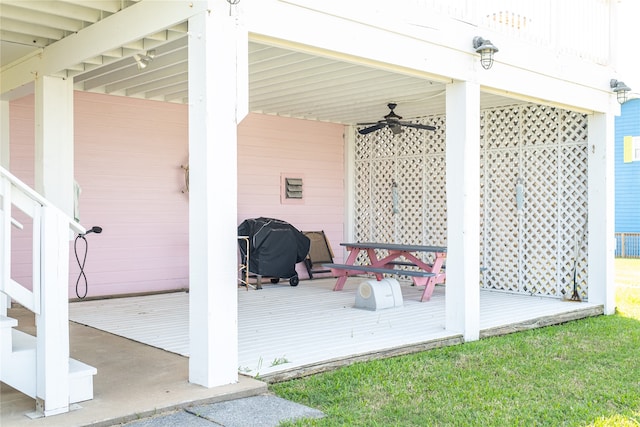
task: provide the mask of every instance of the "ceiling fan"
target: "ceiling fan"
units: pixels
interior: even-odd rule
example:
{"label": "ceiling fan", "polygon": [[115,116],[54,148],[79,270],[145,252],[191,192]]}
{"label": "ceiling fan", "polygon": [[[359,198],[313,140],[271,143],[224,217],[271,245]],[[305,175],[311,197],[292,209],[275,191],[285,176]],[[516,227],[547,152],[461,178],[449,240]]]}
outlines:
{"label": "ceiling fan", "polygon": [[362,135],[365,135],[374,131],[389,127],[394,135],[402,133],[403,131],[402,127],[407,127],[428,130],[436,130],[436,127],[427,125],[402,121],[402,117],[393,112],[397,105],[396,103],[388,103],[387,105],[390,110],[388,114],[384,116],[384,120],[380,120],[372,123],[359,123],[356,125],[372,125],[357,131]]}

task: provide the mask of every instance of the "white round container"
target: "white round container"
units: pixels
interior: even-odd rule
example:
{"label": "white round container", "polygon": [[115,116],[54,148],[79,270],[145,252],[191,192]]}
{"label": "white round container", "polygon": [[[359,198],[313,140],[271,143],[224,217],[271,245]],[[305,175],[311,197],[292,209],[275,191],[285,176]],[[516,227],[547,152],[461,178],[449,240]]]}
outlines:
{"label": "white round container", "polygon": [[403,306],[403,299],[399,283],[396,279],[390,278],[385,278],[380,281],[374,280],[368,280],[360,284],[356,293],[355,307],[370,310],[376,310]]}

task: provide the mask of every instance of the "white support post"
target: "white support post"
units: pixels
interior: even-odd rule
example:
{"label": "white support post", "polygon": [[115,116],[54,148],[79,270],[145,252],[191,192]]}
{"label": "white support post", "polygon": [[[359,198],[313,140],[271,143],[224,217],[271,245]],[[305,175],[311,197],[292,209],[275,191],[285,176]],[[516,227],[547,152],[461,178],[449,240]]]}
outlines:
{"label": "white support post", "polygon": [[[9,101],[4,100],[0,100],[0,166],[8,170],[10,165],[10,106]],[[11,298],[0,292],[0,315],[7,316],[7,310],[11,304]],[[0,231],[0,245],[3,245],[3,233]],[[0,249],[0,263],[3,258],[2,255],[2,249]],[[3,281],[3,275],[0,275],[0,281]],[[4,287],[0,282],[0,290]],[[10,211],[4,214],[10,215]]]}
{"label": "white support post", "polygon": [[189,263],[190,339],[189,382],[211,387],[238,382],[237,231],[237,124],[247,110],[247,90],[238,89],[238,70],[248,70],[246,53],[247,33],[237,23],[235,16],[231,16],[229,3],[223,0],[211,0],[207,12],[200,13],[189,20],[189,163],[190,177],[189,206]]}
{"label": "white support post", "polygon": [[614,260],[615,254],[614,213],[614,150],[615,146],[614,129],[614,115],[610,113],[595,113],[588,117],[588,266],[588,299],[590,303],[604,304],[604,314],[615,314],[615,307]]}
{"label": "white support post", "polygon": [[36,316],[37,338],[36,360],[37,384],[36,399],[37,411],[46,416],[69,412],[69,330],[68,307],[69,253],[69,223],[56,209],[44,207],[42,213],[41,278],[34,278],[34,286],[41,286],[40,299],[41,312]]}
{"label": "white support post", "polygon": [[[40,277],[33,277],[34,287],[40,286],[40,314],[36,316],[37,338],[37,411],[47,416],[68,412],[69,408],[69,349],[68,306],[69,224],[59,213],[45,207],[42,212],[41,239],[41,268]],[[73,80],[40,75],[35,81],[35,189],[66,214],[73,218],[73,176],[74,172],[73,133]]]}
{"label": "white support post", "polygon": [[446,180],[447,202],[447,254],[446,309],[445,325],[447,330],[462,333],[465,341],[479,340],[479,282],[480,278],[479,271],[479,212],[480,196],[479,189],[480,115],[480,90],[478,84],[470,82],[455,82],[446,86]]}
{"label": "white support post", "polygon": [[[356,198],[355,193],[355,168],[351,165],[355,165],[355,157],[356,159],[355,148],[356,130],[355,126],[349,126],[346,130],[344,135],[344,153],[345,163],[344,167],[345,179],[345,191],[346,199],[344,217],[345,215],[345,222],[343,232],[345,240],[349,242],[355,241],[354,233],[356,220],[355,215],[355,202]],[[347,251],[345,247],[341,247],[339,255],[340,261],[335,262],[341,262],[347,258]]]}
{"label": "white support post", "polygon": [[40,76],[35,82],[35,189],[65,213],[73,218],[74,208],[74,146],[73,93],[73,80],[47,76]]}

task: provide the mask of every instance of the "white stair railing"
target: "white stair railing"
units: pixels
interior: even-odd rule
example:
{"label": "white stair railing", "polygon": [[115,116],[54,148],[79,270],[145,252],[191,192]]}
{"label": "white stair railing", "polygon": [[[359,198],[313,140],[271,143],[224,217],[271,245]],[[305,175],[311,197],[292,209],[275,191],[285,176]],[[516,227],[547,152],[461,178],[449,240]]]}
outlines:
{"label": "white stair railing", "polygon": [[[70,230],[75,233],[85,233],[85,229],[71,218],[6,170],[0,167],[0,267],[0,308],[4,306],[2,315],[6,315],[6,295],[36,314],[37,343],[36,348],[37,359],[35,368],[36,374],[36,411],[46,416],[69,411],[69,340],[68,317],[69,244]],[[24,233],[29,232],[11,215],[17,215],[19,210],[21,217],[26,215],[32,222],[32,282],[30,290],[28,284],[22,284],[12,277],[12,226]]]}

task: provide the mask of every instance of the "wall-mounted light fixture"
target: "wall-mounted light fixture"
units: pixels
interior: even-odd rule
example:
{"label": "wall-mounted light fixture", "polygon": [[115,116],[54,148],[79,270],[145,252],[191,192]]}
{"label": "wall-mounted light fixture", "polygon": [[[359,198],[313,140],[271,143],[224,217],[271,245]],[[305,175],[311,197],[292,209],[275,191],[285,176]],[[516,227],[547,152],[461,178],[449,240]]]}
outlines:
{"label": "wall-mounted light fixture", "polygon": [[492,44],[490,40],[477,36],[473,40],[473,46],[476,52],[480,54],[481,58],[480,60],[481,64],[484,69],[490,69],[493,64],[493,53],[500,51],[496,46]]}
{"label": "wall-mounted light fixture", "polygon": [[144,55],[140,54],[134,54],[133,57],[137,64],[138,68],[139,69],[143,69],[147,67],[151,61],[155,58],[156,54],[155,50],[148,50]]}
{"label": "wall-mounted light fixture", "polygon": [[614,79],[610,79],[610,86],[616,94],[619,104],[624,104],[628,99],[628,92],[632,90],[624,82]]}

